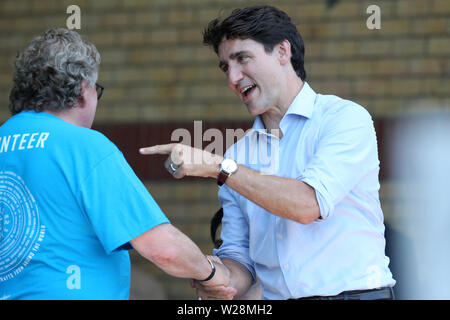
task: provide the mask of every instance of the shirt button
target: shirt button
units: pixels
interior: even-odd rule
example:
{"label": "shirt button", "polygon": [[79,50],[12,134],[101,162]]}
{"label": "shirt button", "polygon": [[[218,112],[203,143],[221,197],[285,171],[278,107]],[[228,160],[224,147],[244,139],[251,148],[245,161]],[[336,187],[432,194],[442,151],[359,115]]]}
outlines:
{"label": "shirt button", "polygon": [[283,239],[283,235],[282,234],[278,234],[278,239],[281,240]]}
{"label": "shirt button", "polygon": [[286,270],[290,269],[289,268],[289,264],[286,264],[285,267]]}

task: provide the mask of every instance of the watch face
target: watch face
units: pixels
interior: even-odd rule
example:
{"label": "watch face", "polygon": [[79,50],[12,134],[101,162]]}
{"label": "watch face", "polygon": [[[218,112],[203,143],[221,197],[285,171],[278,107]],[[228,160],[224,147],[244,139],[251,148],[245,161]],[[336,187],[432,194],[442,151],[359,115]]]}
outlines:
{"label": "watch face", "polygon": [[222,169],[228,173],[232,173],[237,170],[237,166],[236,162],[230,159],[225,159],[222,163]]}

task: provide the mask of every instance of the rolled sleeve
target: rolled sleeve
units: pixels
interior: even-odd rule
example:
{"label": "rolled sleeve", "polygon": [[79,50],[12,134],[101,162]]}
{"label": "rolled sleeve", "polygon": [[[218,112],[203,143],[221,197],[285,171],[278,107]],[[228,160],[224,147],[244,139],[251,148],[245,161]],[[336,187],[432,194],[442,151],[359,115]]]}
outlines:
{"label": "rolled sleeve", "polygon": [[249,229],[248,222],[241,210],[235,197],[230,189],[225,185],[219,189],[218,197],[223,209],[223,213],[221,237],[223,242],[219,249],[214,249],[213,253],[220,258],[229,258],[238,262],[245,266],[249,270],[255,280],[256,276],[253,263],[249,256]]}
{"label": "rolled sleeve", "polygon": [[319,134],[317,148],[312,160],[307,164],[305,169],[298,179],[306,183],[315,189],[321,215],[319,221],[327,219],[332,213],[334,208],[341,200],[345,198],[364,176],[371,170],[379,168],[376,136],[371,116],[365,109],[356,104],[349,104],[339,109],[325,118]]}

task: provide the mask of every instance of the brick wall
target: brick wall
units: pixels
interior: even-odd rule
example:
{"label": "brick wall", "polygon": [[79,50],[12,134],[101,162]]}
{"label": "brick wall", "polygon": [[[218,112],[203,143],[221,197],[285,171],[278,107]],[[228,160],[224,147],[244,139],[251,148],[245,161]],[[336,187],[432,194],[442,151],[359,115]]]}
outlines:
{"label": "brick wall", "polygon": [[[141,125],[173,128],[174,124],[191,128],[194,120],[221,122],[223,126],[250,123],[251,119],[242,105],[225,86],[225,78],[218,68],[215,53],[201,44],[201,32],[207,23],[219,14],[226,15],[234,8],[259,3],[274,3],[289,14],[297,25],[306,45],[306,69],[310,85],[318,92],[335,94],[355,101],[366,107],[378,122],[418,110],[450,109],[449,60],[450,2],[446,0],[414,0],[380,1],[340,0],[332,7],[327,7],[326,0],[270,1],[212,0],[61,0],[1,0],[0,5],[0,94],[3,98],[3,106],[0,110],[0,123],[9,117],[7,107],[13,69],[12,64],[15,56],[30,40],[50,27],[66,25],[66,8],[73,3],[81,7],[81,34],[96,45],[103,57],[99,81],[107,87],[98,109],[96,125],[106,132],[115,125]],[[215,183],[211,181],[191,180],[187,181],[155,180],[155,176],[144,176],[151,192],[174,224],[191,236],[205,252],[210,252],[212,247],[209,240],[209,218],[218,207]],[[160,281],[170,298],[195,298],[185,281],[169,277],[133,255],[133,260]],[[381,30],[369,30],[366,26],[366,9],[371,3],[381,7]],[[139,155],[128,150],[125,155],[131,164]],[[171,132],[161,132],[161,142],[170,139]],[[392,198],[388,187],[382,194],[382,198]],[[121,139],[110,135],[111,139],[119,144]],[[389,217],[389,204],[385,211]]]}
{"label": "brick wall", "polygon": [[[218,69],[215,54],[201,43],[201,31],[209,20],[221,13],[225,15],[233,8],[256,2],[249,1],[152,0],[46,1],[3,0],[0,5],[0,36],[1,56],[0,93],[7,98],[11,84],[12,61],[18,51],[35,36],[51,26],[65,26],[67,17],[66,9],[69,4],[78,4],[81,9],[81,33],[97,45],[103,59],[99,81],[103,82],[107,88],[97,116],[97,122],[128,122],[206,119],[249,119],[246,111],[229,91],[224,89],[224,77]],[[340,0],[334,7],[328,8],[325,0],[285,1],[276,1],[279,7],[287,11],[297,24],[306,44],[306,67],[311,85],[319,92],[332,93],[355,100],[368,108],[375,117],[388,117],[402,113],[413,105],[421,104],[440,106],[449,106],[448,60],[449,2],[444,0],[418,1],[411,0],[381,1]],[[366,26],[366,9],[369,4],[378,4],[381,9],[381,30],[369,30]],[[2,107],[0,119],[7,119],[8,113]]]}

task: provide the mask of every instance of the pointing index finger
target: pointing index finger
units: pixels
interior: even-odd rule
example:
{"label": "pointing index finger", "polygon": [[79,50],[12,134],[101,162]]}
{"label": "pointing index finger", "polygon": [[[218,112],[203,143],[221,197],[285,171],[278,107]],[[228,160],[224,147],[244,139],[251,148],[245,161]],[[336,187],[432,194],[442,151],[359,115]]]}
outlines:
{"label": "pointing index finger", "polygon": [[164,154],[170,154],[175,144],[166,144],[162,145],[157,145],[149,147],[141,148],[139,150],[140,153],[144,155]]}

